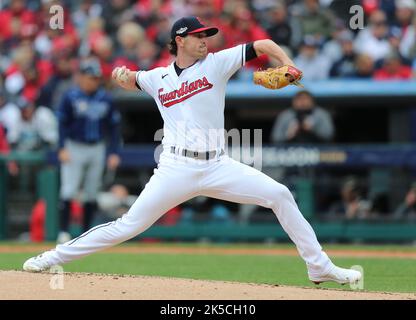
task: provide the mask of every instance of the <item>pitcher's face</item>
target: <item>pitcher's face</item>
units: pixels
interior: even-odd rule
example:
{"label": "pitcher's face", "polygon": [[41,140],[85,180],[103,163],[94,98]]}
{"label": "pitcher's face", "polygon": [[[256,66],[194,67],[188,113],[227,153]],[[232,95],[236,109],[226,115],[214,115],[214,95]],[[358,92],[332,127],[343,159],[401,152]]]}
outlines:
{"label": "pitcher's face", "polygon": [[206,57],[208,53],[207,40],[207,36],[206,32],[201,32],[194,34],[190,34],[186,37],[182,38],[182,46],[183,52],[187,55],[192,57],[196,59],[202,59]]}

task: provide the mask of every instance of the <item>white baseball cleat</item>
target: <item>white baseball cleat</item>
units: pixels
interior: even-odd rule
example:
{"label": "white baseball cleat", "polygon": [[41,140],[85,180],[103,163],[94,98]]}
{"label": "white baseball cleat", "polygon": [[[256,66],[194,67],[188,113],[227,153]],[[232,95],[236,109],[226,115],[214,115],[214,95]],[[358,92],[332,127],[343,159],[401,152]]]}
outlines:
{"label": "white baseball cleat", "polygon": [[33,257],[27,260],[23,265],[23,269],[24,271],[33,272],[40,272],[48,270],[53,266],[49,263],[48,257],[49,251],[48,251],[35,257]]}
{"label": "white baseball cleat", "polygon": [[345,284],[353,284],[358,282],[362,278],[362,274],[358,271],[351,269],[339,268],[341,267],[334,266],[327,274],[320,276],[317,277],[313,276],[309,276],[309,279],[316,284],[321,284],[319,283],[331,281],[344,285]]}

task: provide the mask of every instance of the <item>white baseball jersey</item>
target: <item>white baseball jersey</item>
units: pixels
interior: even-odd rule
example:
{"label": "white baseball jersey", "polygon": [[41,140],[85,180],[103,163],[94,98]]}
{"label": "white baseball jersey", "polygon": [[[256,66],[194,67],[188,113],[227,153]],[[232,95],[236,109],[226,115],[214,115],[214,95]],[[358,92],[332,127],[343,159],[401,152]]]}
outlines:
{"label": "white baseball jersey", "polygon": [[185,69],[178,77],[173,63],[166,67],[162,67],[147,71],[138,71],[136,80],[140,88],[152,96],[156,102],[164,122],[164,138],[162,142],[164,146],[169,145],[181,147],[195,151],[210,151],[224,148],[224,113],[226,85],[231,76],[241,67],[245,64],[246,45],[242,44],[216,53],[209,53],[206,58]]}

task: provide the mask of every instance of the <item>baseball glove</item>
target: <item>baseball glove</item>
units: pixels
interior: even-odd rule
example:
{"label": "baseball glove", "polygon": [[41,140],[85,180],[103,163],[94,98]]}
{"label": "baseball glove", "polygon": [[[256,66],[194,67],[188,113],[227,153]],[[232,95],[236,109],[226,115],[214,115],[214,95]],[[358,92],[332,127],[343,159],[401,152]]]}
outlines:
{"label": "baseball glove", "polygon": [[253,79],[254,83],[262,86],[269,89],[279,89],[285,87],[289,85],[295,85],[303,87],[299,82],[302,78],[302,72],[298,69],[292,66],[284,65],[284,66],[273,68],[269,68],[265,70],[261,70],[253,72]]}

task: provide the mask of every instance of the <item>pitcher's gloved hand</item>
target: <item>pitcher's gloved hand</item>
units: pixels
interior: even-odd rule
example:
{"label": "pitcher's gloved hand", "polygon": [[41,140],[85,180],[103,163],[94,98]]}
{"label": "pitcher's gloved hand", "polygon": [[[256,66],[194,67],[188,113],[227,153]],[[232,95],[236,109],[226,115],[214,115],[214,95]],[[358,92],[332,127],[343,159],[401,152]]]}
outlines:
{"label": "pitcher's gloved hand", "polygon": [[301,71],[295,67],[288,65],[283,66],[274,68],[269,68],[265,70],[255,71],[253,74],[253,82],[258,85],[262,86],[269,89],[280,89],[292,84],[302,87],[304,86],[298,82],[302,79],[302,71]]}

